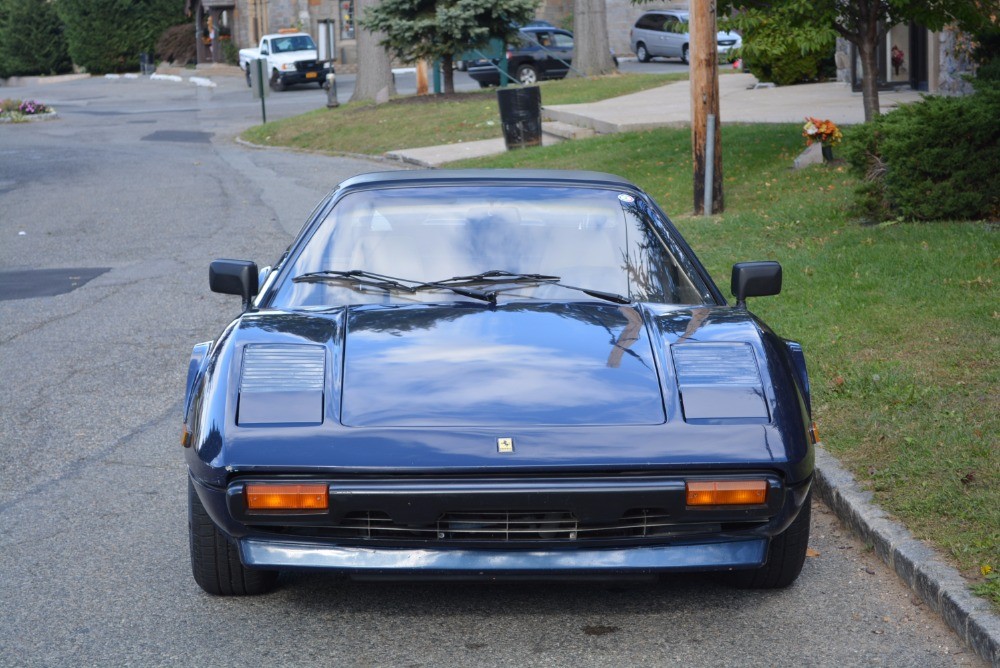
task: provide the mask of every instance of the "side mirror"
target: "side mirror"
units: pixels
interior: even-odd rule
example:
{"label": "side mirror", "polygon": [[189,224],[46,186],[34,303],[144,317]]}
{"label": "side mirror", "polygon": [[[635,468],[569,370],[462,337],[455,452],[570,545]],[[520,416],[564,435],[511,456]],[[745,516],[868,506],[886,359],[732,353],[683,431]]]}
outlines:
{"label": "side mirror", "polygon": [[778,262],[770,261],[759,261],[757,262],[746,262],[734,264],[732,269],[731,288],[732,293],[737,299],[737,307],[745,307],[745,301],[747,297],[766,296],[780,294],[782,282],[782,268]]}
{"label": "side mirror", "polygon": [[252,299],[258,294],[259,288],[257,264],[250,261],[220,259],[213,261],[210,265],[209,275],[210,289],[214,292],[241,296],[244,310],[249,309]]}

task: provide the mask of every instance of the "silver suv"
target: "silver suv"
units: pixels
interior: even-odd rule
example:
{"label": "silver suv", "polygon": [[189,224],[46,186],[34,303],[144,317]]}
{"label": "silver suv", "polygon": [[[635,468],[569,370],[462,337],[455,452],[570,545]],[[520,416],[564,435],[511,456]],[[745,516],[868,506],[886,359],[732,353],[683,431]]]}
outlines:
{"label": "silver suv", "polygon": [[[630,33],[631,48],[640,62],[647,62],[654,57],[677,57],[684,63],[688,62],[690,39],[688,29],[689,15],[688,11],[667,10],[648,11],[640,16]],[[742,43],[741,37],[736,33],[719,31],[717,35],[718,57],[723,58],[731,51],[740,47]]]}

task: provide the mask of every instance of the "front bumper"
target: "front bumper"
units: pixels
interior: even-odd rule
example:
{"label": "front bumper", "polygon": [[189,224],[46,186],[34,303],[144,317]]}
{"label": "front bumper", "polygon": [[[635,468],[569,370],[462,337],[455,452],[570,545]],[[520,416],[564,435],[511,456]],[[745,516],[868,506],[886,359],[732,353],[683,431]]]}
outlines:
{"label": "front bumper", "polygon": [[[770,539],[790,525],[807,497],[810,479],[788,488],[775,475],[765,475],[772,489],[766,505],[704,511],[684,508],[684,477],[568,478],[499,479],[329,480],[331,510],[289,516],[249,513],[244,503],[244,485],[255,477],[235,479],[225,490],[194,484],[215,523],[238,544],[243,564],[255,568],[323,569],[359,577],[431,577],[489,578],[511,576],[634,576],[665,572],[750,569],[763,565]],[[483,526],[494,508],[516,507],[568,508],[580,523],[548,530],[535,526],[520,541]],[[358,509],[385,509],[394,520],[386,525],[370,519],[357,522]],[[655,503],[663,506],[661,519],[638,518],[622,511],[637,507],[648,508]],[[449,508],[481,512],[479,519],[442,520]],[[512,525],[517,513],[510,512]]]}
{"label": "front bumper", "polygon": [[331,71],[330,67],[321,69],[307,70],[303,71],[299,70],[279,72],[279,76],[283,84],[287,85],[304,84],[311,84],[326,81],[328,75]]}
{"label": "front bumper", "polygon": [[701,571],[754,568],[764,564],[768,540],[763,538],[704,544],[634,547],[625,549],[519,550],[467,550],[378,548],[321,546],[315,544],[253,539],[239,540],[242,562],[250,567],[320,569],[365,576],[396,575],[451,576],[560,575],[638,575],[672,571]]}

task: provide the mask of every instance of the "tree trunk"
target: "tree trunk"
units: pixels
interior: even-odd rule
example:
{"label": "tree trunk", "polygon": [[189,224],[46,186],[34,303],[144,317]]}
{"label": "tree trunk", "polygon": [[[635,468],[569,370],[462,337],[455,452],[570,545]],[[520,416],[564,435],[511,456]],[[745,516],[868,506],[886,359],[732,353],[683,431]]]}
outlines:
{"label": "tree trunk", "polygon": [[[372,33],[365,29],[360,23],[356,21],[356,29],[358,68],[354,91],[350,101],[371,101],[377,104],[386,103],[395,93],[390,54],[379,42],[385,38],[385,33]],[[365,8],[377,4],[377,0],[356,0],[356,16],[364,16]]]}
{"label": "tree trunk", "polygon": [[588,76],[606,74],[615,71],[608,38],[606,4],[605,0],[574,0],[574,52],[572,63],[573,70],[569,71],[568,76]]}
{"label": "tree trunk", "polygon": [[868,16],[864,18],[859,27],[858,55],[861,61],[863,103],[866,122],[870,122],[880,114],[879,88],[878,47],[882,34],[879,28],[878,16],[874,14],[874,8]]}

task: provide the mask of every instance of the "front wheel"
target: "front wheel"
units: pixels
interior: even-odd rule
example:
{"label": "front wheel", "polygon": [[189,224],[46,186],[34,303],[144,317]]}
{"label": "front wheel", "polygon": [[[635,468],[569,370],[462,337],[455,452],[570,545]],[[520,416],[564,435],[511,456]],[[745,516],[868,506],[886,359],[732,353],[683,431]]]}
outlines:
{"label": "front wheel", "polygon": [[636,55],[639,62],[649,62],[650,58],[649,52],[646,47],[643,43],[639,43],[636,47]]}
{"label": "front wheel", "polygon": [[785,531],[772,539],[769,546],[765,565],[754,570],[734,571],[722,574],[723,581],[732,586],[743,589],[771,589],[787,587],[795,581],[800,573],[806,556],[810,528],[811,508],[811,490],[798,515]]}
{"label": "front wheel", "polygon": [[248,87],[252,87],[252,79],[251,74],[250,65],[248,64],[245,69],[246,82]]}
{"label": "front wheel", "polygon": [[276,68],[272,73],[270,80],[270,86],[274,91],[279,92],[284,91],[286,87],[284,82],[281,78]]}
{"label": "front wheel", "polygon": [[685,64],[689,64],[689,49],[688,45],[683,45],[680,59],[681,63]]}
{"label": "front wheel", "polygon": [[278,571],[246,568],[242,563],[236,545],[217,528],[205,509],[189,477],[188,484],[190,553],[193,576],[198,585],[209,594],[224,596],[256,595],[266,593],[272,589],[278,577]]}
{"label": "front wheel", "polygon": [[515,75],[517,80],[524,85],[529,85],[537,83],[538,79],[538,73],[534,66],[525,64],[518,67]]}

